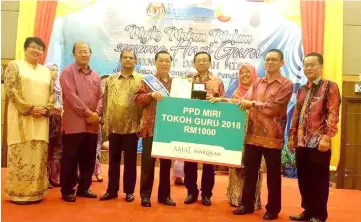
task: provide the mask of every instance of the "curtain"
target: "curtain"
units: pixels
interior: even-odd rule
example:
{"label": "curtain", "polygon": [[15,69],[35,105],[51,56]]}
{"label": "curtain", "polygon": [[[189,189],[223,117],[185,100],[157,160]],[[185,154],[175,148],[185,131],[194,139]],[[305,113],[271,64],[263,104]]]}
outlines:
{"label": "curtain", "polygon": [[34,35],[42,39],[46,45],[46,49],[40,61],[40,64],[44,64],[44,62],[46,59],[48,49],[51,35],[55,18],[58,1],[46,1],[38,0],[36,11],[35,26]]}
{"label": "curtain", "polygon": [[304,53],[306,55],[311,52],[317,52],[323,54],[324,29],[325,19],[325,1],[318,1],[300,0],[301,14],[302,37]]}

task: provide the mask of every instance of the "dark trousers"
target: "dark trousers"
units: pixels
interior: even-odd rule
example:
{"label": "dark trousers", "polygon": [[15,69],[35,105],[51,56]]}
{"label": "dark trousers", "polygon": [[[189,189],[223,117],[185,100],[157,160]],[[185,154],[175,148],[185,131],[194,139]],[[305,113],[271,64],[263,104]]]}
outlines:
{"label": "dark trousers", "polygon": [[262,158],[262,154],[264,156],[267,168],[267,178],[268,198],[268,202],[266,206],[266,210],[271,213],[278,215],[281,209],[281,154],[282,150],[273,148],[266,148],[259,146],[245,144],[245,153],[244,157],[245,173],[245,180],[242,194],[241,205],[245,207],[245,209],[250,210],[254,210],[255,202],[255,198],[256,184],[258,179],[258,175]]}
{"label": "dark trousers", "polygon": [[124,151],[124,164],[123,185],[123,189],[124,193],[129,194],[133,194],[134,192],[136,181],[136,168],[137,152],[137,148],[138,138],[136,134],[117,134],[113,133],[109,135],[109,155],[108,186],[107,193],[116,194],[119,190],[120,175],[121,155]]}
{"label": "dark trousers", "polygon": [[[198,196],[199,192],[197,185],[198,170],[197,169],[197,163],[191,162],[185,162],[184,167],[184,171],[185,175],[184,179],[185,185],[188,191],[188,195],[193,195]],[[214,165],[210,164],[203,164],[202,178],[201,183],[202,198],[205,197],[211,197],[215,181],[215,175]]]}
{"label": "dark trousers", "polygon": [[[151,157],[153,137],[147,137],[142,140],[143,149],[142,152],[141,173],[141,177],[140,192],[141,198],[150,198],[152,192],[154,180],[154,175],[155,161],[156,159]],[[158,200],[162,201],[169,197],[170,197],[170,180],[171,160],[165,159],[160,159],[160,179],[158,189]]]}
{"label": "dark trousers", "polygon": [[331,149],[326,152],[321,152],[316,148],[311,148],[297,147],[296,150],[296,162],[298,177],[298,181],[300,193],[302,198],[302,202],[301,206],[305,209],[307,213],[313,217],[318,218],[322,220],[326,220],[328,216],[327,209],[327,205],[329,193],[329,187],[330,175],[329,168],[331,156]]}
{"label": "dark trousers", "polygon": [[90,188],[92,181],[92,177],[94,169],[96,157],[96,152],[98,136],[97,134],[87,133],[78,133],[74,134],[63,134],[63,144],[61,162],[61,172],[60,174],[61,192],[63,195],[74,194],[75,190],[74,189],[77,183],[77,166],[79,163],[79,183],[77,188],[77,192],[82,192],[86,191]]}

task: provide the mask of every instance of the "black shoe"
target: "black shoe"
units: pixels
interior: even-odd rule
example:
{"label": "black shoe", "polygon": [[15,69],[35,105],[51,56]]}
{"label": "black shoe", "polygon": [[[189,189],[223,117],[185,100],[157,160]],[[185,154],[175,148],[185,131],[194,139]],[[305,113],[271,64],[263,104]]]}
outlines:
{"label": "black shoe", "polygon": [[266,212],[263,217],[264,220],[274,220],[278,218],[278,216],[279,215],[275,214],[269,212]]}
{"label": "black shoe", "polygon": [[125,200],[128,202],[133,202],[134,200],[134,195],[132,194],[126,194]]}
{"label": "black shoe", "polygon": [[97,195],[92,193],[90,190],[86,190],[88,191],[79,192],[79,190],[76,194],[77,197],[94,198],[97,198]]}
{"label": "black shoe", "polygon": [[106,193],[104,195],[100,197],[100,201],[104,201],[114,199],[118,197],[118,194],[114,194]]}
{"label": "black shoe", "polygon": [[310,221],[311,217],[305,212],[307,211],[303,211],[300,215],[293,216],[289,216],[289,219],[295,221]]}
{"label": "black shoe", "polygon": [[179,186],[184,185],[184,182],[182,178],[176,178],[174,182],[175,185],[181,185]]}
{"label": "black shoe", "polygon": [[212,203],[210,198],[208,197],[202,197],[202,205],[206,206],[210,206]]}
{"label": "black shoe", "polygon": [[141,206],[146,207],[151,207],[151,203],[149,198],[142,198],[141,202]]}
{"label": "black shoe", "polygon": [[176,206],[176,204],[172,199],[168,197],[169,198],[167,198],[164,200],[158,200],[158,202],[168,206]]}
{"label": "black shoe", "polygon": [[243,206],[239,206],[236,210],[233,211],[233,214],[236,215],[242,215],[251,214],[255,211],[252,209],[247,209]]}
{"label": "black shoe", "polygon": [[325,220],[322,220],[318,218],[313,217],[308,221],[311,222],[325,222]]}
{"label": "black shoe", "polygon": [[74,195],[72,194],[68,194],[66,195],[62,195],[62,199],[66,202],[76,202],[76,199]]}
{"label": "black shoe", "polygon": [[184,200],[184,204],[191,204],[195,202],[197,202],[198,199],[198,195],[188,195],[186,199]]}

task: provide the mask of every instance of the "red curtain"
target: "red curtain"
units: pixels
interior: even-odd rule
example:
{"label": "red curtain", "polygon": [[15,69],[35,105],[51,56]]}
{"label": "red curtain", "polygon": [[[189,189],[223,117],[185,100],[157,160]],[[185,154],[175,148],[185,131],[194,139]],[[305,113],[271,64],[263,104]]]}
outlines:
{"label": "red curtain", "polygon": [[325,1],[321,0],[322,1],[318,1],[300,0],[301,12],[302,35],[304,54],[306,55],[311,52],[319,52],[322,56],[323,52],[324,31],[325,15]]}
{"label": "red curtain", "polygon": [[35,26],[34,35],[42,39],[44,42],[46,46],[46,50],[45,50],[40,62],[42,65],[45,62],[48,50],[51,35],[56,14],[56,10],[58,2],[59,1],[46,1],[38,0],[37,5],[35,22]]}

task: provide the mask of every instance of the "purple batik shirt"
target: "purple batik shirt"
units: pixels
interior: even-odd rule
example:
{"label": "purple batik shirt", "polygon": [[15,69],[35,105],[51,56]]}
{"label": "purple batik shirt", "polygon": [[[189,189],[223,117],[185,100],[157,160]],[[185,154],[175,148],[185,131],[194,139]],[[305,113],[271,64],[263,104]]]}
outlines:
{"label": "purple batik shirt", "polygon": [[87,73],[83,72],[80,66],[75,63],[64,68],[61,74],[60,79],[63,95],[63,109],[64,111],[62,119],[64,134],[85,133],[92,133],[97,134],[99,129],[99,124],[91,124],[87,123],[86,118],[90,116],[92,112],[97,112],[100,117],[102,115],[103,107],[103,93],[101,87],[101,83],[99,75],[88,67]]}

